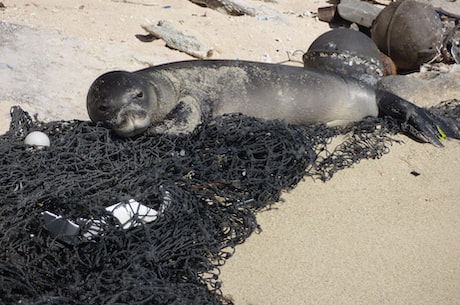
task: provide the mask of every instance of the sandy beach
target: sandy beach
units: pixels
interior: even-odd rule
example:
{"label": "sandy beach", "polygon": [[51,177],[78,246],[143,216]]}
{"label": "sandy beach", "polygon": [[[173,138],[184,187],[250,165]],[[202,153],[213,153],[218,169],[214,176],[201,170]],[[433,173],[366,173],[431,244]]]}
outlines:
{"label": "sandy beach", "polygon": [[[446,141],[444,148],[418,143],[402,135],[397,135],[403,144],[394,144],[389,153],[378,160],[366,160],[337,174],[327,183],[306,179],[290,192],[283,195],[283,201],[257,216],[263,232],[253,235],[243,244],[237,247],[234,255],[222,268],[223,293],[232,298],[237,305],[328,304],[460,304],[460,141]],[[285,61],[297,50],[305,51],[314,39],[330,29],[328,24],[318,20],[313,13],[320,7],[331,5],[324,1],[280,0],[276,3],[248,0],[252,5],[268,7],[280,15],[229,16],[184,0],[90,0],[68,1],[46,0],[2,0],[4,8],[0,10],[1,21],[20,26],[27,39],[15,36],[22,47],[0,55],[0,132],[8,130],[9,109],[13,105],[19,105],[42,120],[88,120],[85,102],[87,90],[94,79],[104,72],[115,69],[134,70],[171,61],[193,59],[189,55],[166,47],[164,41],[141,42],[135,35],[147,35],[140,25],[155,24],[161,20],[168,20],[179,30],[194,36],[212,48],[214,59],[242,59],[277,63]],[[17,63],[19,76],[13,79],[6,76],[6,64]],[[415,100],[424,105],[432,105],[442,101],[433,99],[424,100],[420,93]],[[460,99],[459,90],[450,94]],[[298,53],[291,58],[300,61]]]}

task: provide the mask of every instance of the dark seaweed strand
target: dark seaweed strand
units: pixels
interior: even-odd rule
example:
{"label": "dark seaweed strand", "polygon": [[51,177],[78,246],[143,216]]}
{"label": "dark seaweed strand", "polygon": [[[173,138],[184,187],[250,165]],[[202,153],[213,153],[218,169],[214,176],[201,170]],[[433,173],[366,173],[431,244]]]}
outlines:
{"label": "dark seaweed strand", "polygon": [[[233,304],[220,292],[219,268],[233,253],[237,245],[242,243],[257,229],[256,212],[280,200],[281,192],[292,188],[306,176],[327,180],[337,171],[351,166],[364,158],[378,158],[389,150],[393,134],[399,131],[397,125],[389,119],[369,119],[341,130],[317,126],[301,128],[274,121],[265,121],[240,115],[231,115],[220,117],[200,127],[191,135],[178,137],[163,135],[140,136],[133,139],[119,139],[103,126],[82,121],[61,121],[44,123],[32,118],[19,107],[12,107],[10,130],[0,140],[0,304]],[[45,228],[41,214],[45,210],[73,221],[84,218],[88,221],[101,220],[100,231],[89,238],[78,237],[65,241],[51,236]],[[125,230],[121,229],[116,219],[106,212],[105,207],[132,199],[161,212],[155,221]],[[24,137],[32,130],[46,131],[52,143],[50,147],[37,149],[23,145]],[[335,150],[329,148],[330,140],[340,134],[346,138]]]}

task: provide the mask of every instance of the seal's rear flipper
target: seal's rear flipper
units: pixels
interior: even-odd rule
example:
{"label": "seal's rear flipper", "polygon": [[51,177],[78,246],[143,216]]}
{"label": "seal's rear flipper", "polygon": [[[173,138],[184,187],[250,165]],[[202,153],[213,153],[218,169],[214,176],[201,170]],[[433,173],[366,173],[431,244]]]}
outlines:
{"label": "seal's rear flipper", "polygon": [[403,131],[421,142],[428,142],[438,147],[443,147],[441,140],[448,138],[460,139],[460,120],[440,116],[435,114],[424,108],[422,108],[398,96],[386,91],[379,91],[377,97],[377,101],[379,109],[379,116],[389,116],[397,120],[400,124]]}

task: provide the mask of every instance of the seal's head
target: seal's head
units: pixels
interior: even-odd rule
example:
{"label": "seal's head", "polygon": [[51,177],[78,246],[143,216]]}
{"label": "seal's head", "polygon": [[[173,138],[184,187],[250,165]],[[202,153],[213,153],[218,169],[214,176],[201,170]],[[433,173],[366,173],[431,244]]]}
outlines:
{"label": "seal's head", "polygon": [[134,136],[143,132],[151,125],[156,102],[156,98],[146,81],[132,73],[124,71],[112,71],[99,76],[90,87],[87,97],[87,109],[90,119],[94,122],[102,122],[109,128],[113,129],[119,136],[126,137]]}

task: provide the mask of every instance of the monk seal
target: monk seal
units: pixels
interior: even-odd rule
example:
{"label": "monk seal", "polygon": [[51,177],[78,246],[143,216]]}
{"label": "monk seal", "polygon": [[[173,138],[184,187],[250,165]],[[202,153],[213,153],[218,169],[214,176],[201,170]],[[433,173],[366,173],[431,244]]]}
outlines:
{"label": "monk seal", "polygon": [[323,123],[332,126],[361,120],[368,116],[390,115],[401,121],[409,132],[419,140],[443,146],[439,139],[445,137],[460,138],[459,123],[455,120],[439,117],[391,93],[375,89],[369,85],[352,78],[333,73],[307,68],[257,62],[234,60],[192,60],[169,63],[132,72],[120,71],[112,71],[104,74],[97,78],[90,87],[87,97],[87,108],[89,116],[93,122],[101,121],[121,137],[130,137],[149,131],[174,134],[189,133],[199,124],[226,113],[241,113],[245,115],[266,119],[278,119],[296,125],[305,125]]}

